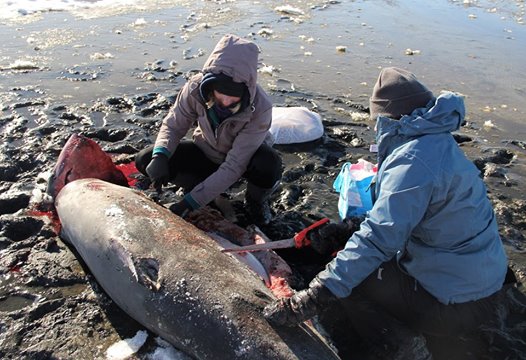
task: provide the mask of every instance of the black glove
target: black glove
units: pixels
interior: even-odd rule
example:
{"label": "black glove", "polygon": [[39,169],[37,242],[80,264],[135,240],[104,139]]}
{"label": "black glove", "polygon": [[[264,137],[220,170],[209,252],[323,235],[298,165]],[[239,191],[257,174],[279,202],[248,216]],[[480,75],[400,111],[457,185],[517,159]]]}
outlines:
{"label": "black glove", "polygon": [[295,326],[302,322],[311,318],[316,315],[326,306],[331,304],[337,298],[316,278],[309,283],[309,288],[299,291],[289,298],[283,298],[265,307],[263,313],[264,317],[272,324],[280,326]]}
{"label": "black glove", "polygon": [[192,208],[188,202],[184,199],[171,205],[169,208],[173,213],[183,218],[192,210]]}
{"label": "black glove", "polygon": [[361,217],[353,217],[345,220],[339,223],[327,223],[308,232],[307,237],[311,242],[311,247],[317,252],[323,255],[330,255],[344,248],[345,244],[355,231],[359,229],[360,224],[364,219]]}
{"label": "black glove", "polygon": [[152,159],[146,168],[146,172],[150,178],[154,187],[157,191],[161,191],[162,185],[166,185],[168,181],[170,173],[169,170],[169,160],[167,156],[163,154],[159,153],[154,155],[153,155]]}

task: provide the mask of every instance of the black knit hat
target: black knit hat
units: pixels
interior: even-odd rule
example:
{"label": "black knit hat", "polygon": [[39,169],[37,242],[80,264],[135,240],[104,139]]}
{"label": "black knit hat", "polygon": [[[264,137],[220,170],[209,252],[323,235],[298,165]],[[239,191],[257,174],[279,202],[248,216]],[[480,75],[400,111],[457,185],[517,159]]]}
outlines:
{"label": "black knit hat", "polygon": [[403,69],[392,67],[382,69],[374,87],[372,95],[370,99],[370,115],[371,119],[376,120],[379,115],[386,116],[393,119],[399,119],[404,115],[408,115],[418,108],[426,106],[434,97],[431,91],[416,79],[415,75]]}
{"label": "black knit hat", "polygon": [[232,81],[228,76],[224,76],[231,80],[226,80],[218,81],[214,83],[213,88],[220,93],[225,95],[239,97],[241,98],[243,95],[246,87],[245,84]]}
{"label": "black knit hat", "polygon": [[201,84],[201,91],[203,95],[204,95],[212,90],[215,90],[225,95],[239,97],[241,98],[245,92],[247,86],[243,83],[234,82],[232,78],[222,73],[216,74],[210,73],[206,73]]}

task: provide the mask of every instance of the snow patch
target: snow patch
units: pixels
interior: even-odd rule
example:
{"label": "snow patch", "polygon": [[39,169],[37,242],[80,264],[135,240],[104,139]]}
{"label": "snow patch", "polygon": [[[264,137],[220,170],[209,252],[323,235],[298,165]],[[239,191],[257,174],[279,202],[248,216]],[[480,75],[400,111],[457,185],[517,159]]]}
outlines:
{"label": "snow patch", "polygon": [[106,352],[107,360],[123,360],[128,358],[139,350],[144,344],[148,336],[147,332],[143,330],[138,331],[134,337],[129,339],[124,339],[112,345],[108,348]]}

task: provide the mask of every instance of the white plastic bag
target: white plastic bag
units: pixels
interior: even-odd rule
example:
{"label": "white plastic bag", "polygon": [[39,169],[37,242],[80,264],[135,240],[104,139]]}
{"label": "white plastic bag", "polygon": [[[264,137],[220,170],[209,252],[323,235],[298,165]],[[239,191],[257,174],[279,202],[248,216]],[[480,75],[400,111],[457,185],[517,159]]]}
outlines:
{"label": "white plastic bag", "polygon": [[273,107],[272,112],[272,122],[270,130],[274,138],[274,144],[289,144],[309,142],[318,139],[323,135],[324,131],[320,115],[311,111],[304,107]]}
{"label": "white plastic bag", "polygon": [[355,165],[348,162],[343,165],[339,174],[333,184],[333,189],[340,193],[338,204],[339,216],[343,219],[353,216],[363,215],[368,211],[372,209],[373,201],[372,197],[371,182],[377,171],[377,166],[363,159],[360,159]]}

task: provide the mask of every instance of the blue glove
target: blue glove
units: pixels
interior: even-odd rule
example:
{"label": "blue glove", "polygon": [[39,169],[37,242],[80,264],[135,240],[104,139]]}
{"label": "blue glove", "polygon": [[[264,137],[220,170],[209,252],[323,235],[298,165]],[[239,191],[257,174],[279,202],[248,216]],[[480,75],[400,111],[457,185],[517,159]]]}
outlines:
{"label": "blue glove", "polygon": [[168,181],[170,173],[169,168],[169,160],[167,156],[161,153],[156,153],[158,154],[153,155],[152,159],[146,168],[146,172],[150,178],[152,182],[155,189],[160,192],[163,185],[166,185]]}

